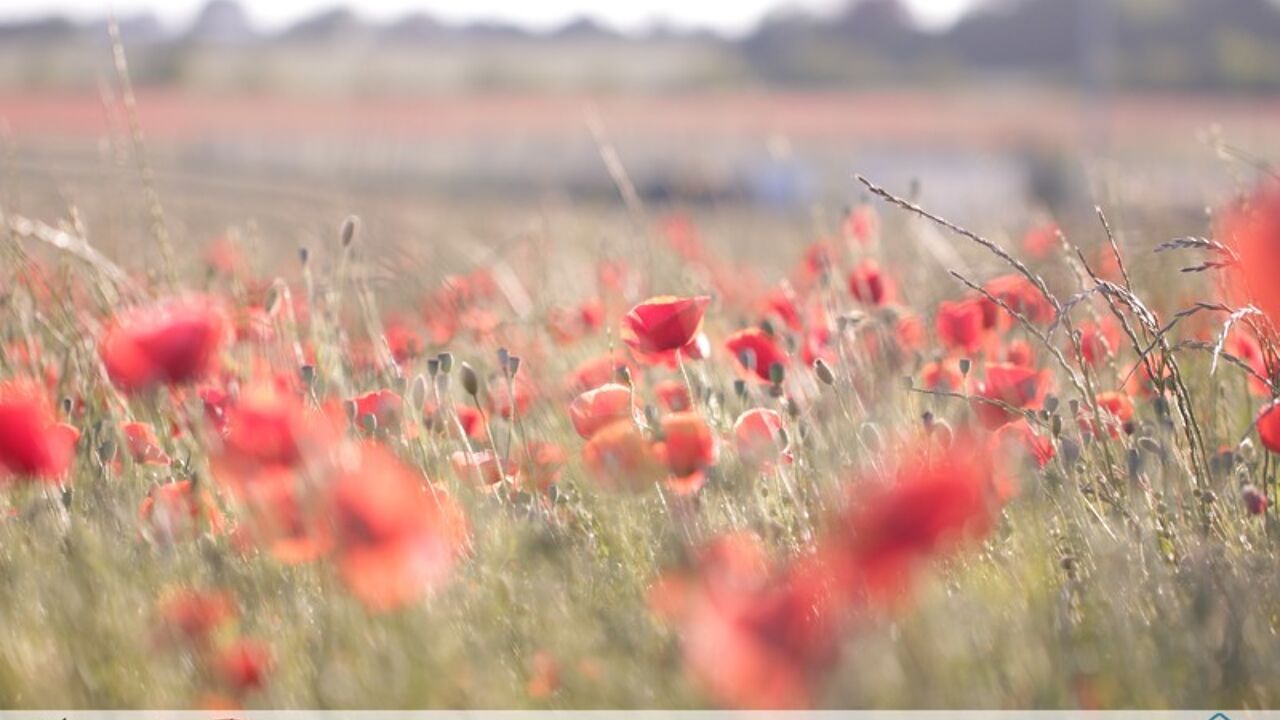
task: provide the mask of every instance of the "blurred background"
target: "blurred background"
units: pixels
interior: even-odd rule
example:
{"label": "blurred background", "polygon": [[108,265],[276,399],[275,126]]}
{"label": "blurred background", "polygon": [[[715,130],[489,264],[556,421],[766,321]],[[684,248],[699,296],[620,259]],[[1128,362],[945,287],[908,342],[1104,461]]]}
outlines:
{"label": "blurred background", "polygon": [[618,202],[618,192],[601,156],[615,150],[643,202],[655,207],[742,206],[799,218],[859,200],[855,171],[903,192],[914,183],[938,209],[966,218],[1030,205],[1053,211],[1094,198],[1198,208],[1240,169],[1226,155],[1274,156],[1280,134],[1280,2],[1265,0],[827,0],[775,5],[766,0],[604,3],[569,0],[465,3],[398,0],[333,5],[331,0],[121,2],[62,0],[39,4],[0,1],[0,114],[10,169],[5,188],[14,202],[56,205],[136,165],[124,88],[112,59],[108,14],[117,20],[136,96],[147,161],[168,204],[216,219],[346,209],[409,199],[424,206]]}

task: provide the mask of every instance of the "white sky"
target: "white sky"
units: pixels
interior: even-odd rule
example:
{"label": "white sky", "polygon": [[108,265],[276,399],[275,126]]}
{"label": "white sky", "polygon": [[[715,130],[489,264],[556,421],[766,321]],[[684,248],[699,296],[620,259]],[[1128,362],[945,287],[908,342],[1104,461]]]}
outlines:
{"label": "white sky", "polygon": [[[707,26],[730,32],[747,31],[768,12],[782,3],[825,11],[840,6],[841,0],[350,0],[346,4],[365,17],[386,20],[418,9],[449,20],[497,19],[542,28],[554,26],[571,18],[586,15],[620,29],[642,28],[658,17],[682,26]],[[191,19],[205,0],[34,0],[0,0],[0,20],[40,17],[61,13],[80,18],[100,17],[111,11],[124,15],[141,10],[153,10],[167,23],[180,26]],[[274,29],[319,10],[342,4],[342,0],[241,0],[259,27]],[[946,24],[962,11],[973,0],[906,0],[922,19],[931,24]]]}

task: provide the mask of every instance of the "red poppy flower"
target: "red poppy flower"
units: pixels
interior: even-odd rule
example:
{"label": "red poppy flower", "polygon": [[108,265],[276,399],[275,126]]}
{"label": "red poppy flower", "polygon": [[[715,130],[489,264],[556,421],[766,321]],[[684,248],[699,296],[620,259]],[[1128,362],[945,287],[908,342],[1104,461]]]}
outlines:
{"label": "red poppy flower", "polygon": [[219,651],[214,663],[214,667],[220,680],[236,695],[241,695],[264,688],[274,665],[274,658],[269,646],[260,641],[242,638]]}
{"label": "red poppy flower", "polygon": [[[1009,274],[992,279],[983,286],[985,292],[1034,323],[1042,324],[1052,320],[1054,312],[1052,306],[1036,286],[1025,276],[1018,274]],[[983,312],[985,329],[1006,329],[1012,325],[1014,318],[995,302],[983,296],[979,298]]]}
{"label": "red poppy flower", "polygon": [[632,419],[634,410],[631,390],[623,385],[609,383],[581,394],[570,405],[569,412],[574,428],[583,439],[589,439],[599,430],[617,421]]}
{"label": "red poppy flower", "polygon": [[691,409],[692,405],[687,386],[682,381],[674,380],[665,380],[655,385],[653,390],[658,406],[668,412],[681,412]]}
{"label": "red poppy flower", "polygon": [[111,379],[118,387],[129,392],[141,391],[161,384],[180,384],[197,380],[211,373],[217,366],[219,351],[231,331],[230,321],[216,301],[201,296],[166,300],[154,305],[129,309],[117,314],[99,343],[99,353]]}
{"label": "red poppy flower", "polygon": [[803,328],[804,323],[799,306],[799,301],[795,293],[788,284],[784,282],[767,293],[761,301],[762,314],[779,318],[792,332],[798,332]]}
{"label": "red poppy flower", "polygon": [[307,454],[327,449],[341,435],[342,420],[333,416],[342,411],[336,408],[328,412],[308,411],[297,397],[269,384],[254,384],[243,390],[235,403],[225,410],[225,431],[220,452],[214,454],[212,465],[215,477],[235,493],[240,493],[260,469],[273,467],[292,468],[300,464]]}
{"label": "red poppy flower", "polygon": [[753,535],[737,534],[718,537],[702,550],[689,574],[666,574],[649,593],[655,610],[678,626],[685,663],[692,676],[719,703],[733,708],[772,709],[810,706],[818,678],[837,658],[832,612],[803,572],[775,569]]}
{"label": "red poppy flower", "polygon": [[606,490],[640,492],[661,480],[665,474],[663,466],[646,439],[631,421],[618,421],[595,432],[582,450],[584,465],[593,479]]}
{"label": "red poppy flower", "polygon": [[232,597],[226,592],[211,590],[179,589],[165,596],[158,605],[158,614],[165,638],[177,639],[194,646],[203,647],[210,641],[212,634],[225,624],[235,619],[237,615],[236,605]]}
{"label": "red poppy flower", "polygon": [[1280,453],[1280,401],[1276,401],[1264,407],[1259,413],[1256,423],[1257,430],[1261,441],[1265,448],[1274,453]]}
{"label": "red poppy flower", "polygon": [[[1241,360],[1253,370],[1260,378],[1267,378],[1272,376],[1267,367],[1266,354],[1258,340],[1249,329],[1237,325],[1233,328],[1228,337],[1224,348],[1227,353]],[[1270,387],[1258,377],[1250,376],[1249,381],[1249,388],[1252,393],[1261,397],[1266,397],[1270,395]]]}
{"label": "red poppy flower", "polygon": [[13,477],[28,480],[58,481],[66,475],[74,456],[74,447],[79,438],[79,431],[69,425],[55,422],[51,404],[40,387],[34,383],[22,381],[11,381],[0,384],[0,481]]}
{"label": "red poppy flower", "polygon": [[693,412],[681,412],[667,415],[661,421],[663,440],[655,446],[655,452],[665,463],[672,477],[669,486],[678,494],[688,494],[696,491],[702,486],[704,469],[716,463],[718,455],[718,446],[715,436],[701,416]]}
{"label": "red poppy flower", "polygon": [[529,379],[527,373],[522,368],[510,381],[510,385],[505,378],[498,379],[489,384],[487,402],[490,411],[504,418],[509,419],[513,418],[513,409],[516,417],[524,417],[532,406],[537,394],[537,388]]}
{"label": "red poppy flower", "polygon": [[218,536],[222,531],[226,522],[208,490],[197,493],[190,479],[154,486],[139,506],[139,516],[150,538],[162,543],[171,544],[176,541],[190,539],[205,531]]}
{"label": "red poppy flower", "polygon": [[460,479],[474,481],[478,478],[483,486],[488,487],[494,486],[503,481],[504,477],[514,481],[520,469],[515,463],[495,456],[491,450],[481,450],[477,449],[470,452],[463,450],[453,452],[449,458],[455,472]]}
{"label": "red poppy flower", "polygon": [[926,364],[921,370],[921,384],[926,390],[948,392],[959,392],[963,389],[965,378],[959,367],[959,362],[955,359],[945,359]]}
{"label": "red poppy flower", "polygon": [[879,219],[874,207],[866,204],[860,204],[851,208],[846,216],[842,226],[844,238],[864,246],[869,244],[877,237],[879,226]]}
{"label": "red poppy flower", "polygon": [[1107,317],[1098,323],[1090,321],[1083,321],[1076,327],[1080,333],[1081,353],[1085,363],[1093,368],[1113,356],[1119,350],[1121,341],[1121,329],[1115,319]]}
{"label": "red poppy flower", "polygon": [[535,440],[531,440],[527,444],[526,464],[524,474],[535,489],[544,490],[559,481],[561,471],[567,461],[567,456],[563,448],[555,443]]}
{"label": "red poppy flower", "polygon": [[384,331],[385,336],[388,347],[396,363],[403,365],[420,356],[426,351],[426,345],[421,335],[403,321],[395,320],[388,323]]}
{"label": "red poppy flower", "polygon": [[566,378],[564,384],[569,395],[575,397],[582,393],[608,383],[615,382],[618,368],[630,365],[625,360],[612,354],[606,354],[585,360],[576,366],[574,370]]}
{"label": "red poppy flower", "polygon": [[258,469],[250,476],[251,480],[237,488],[236,496],[246,511],[245,522],[237,527],[236,541],[265,547],[275,559],[288,565],[313,561],[330,550],[333,543],[330,518],[322,498],[309,492],[303,475],[287,467],[274,465]]}
{"label": "red poppy flower", "polygon": [[876,260],[868,257],[852,271],[848,279],[849,292],[855,299],[864,304],[880,306],[893,301],[895,294],[895,285],[892,279],[885,274]]}
{"label": "red poppy flower", "polygon": [[1056,454],[1056,448],[1047,433],[1041,433],[1032,428],[1029,422],[1024,419],[1004,425],[993,434],[991,442],[993,453],[998,457],[1011,452],[1019,453],[1034,460],[1037,466],[1043,469]]}
{"label": "red poppy flower", "polygon": [[741,372],[748,377],[753,377],[763,382],[770,382],[772,365],[780,365],[785,367],[788,363],[788,357],[775,341],[773,337],[760,328],[751,327],[732,334],[724,344],[735,360]]}
{"label": "red poppy flower", "polygon": [[1058,225],[1051,221],[1045,221],[1029,227],[1023,237],[1022,244],[1023,249],[1031,258],[1041,260],[1047,258],[1059,244],[1059,238],[1060,230]]}
{"label": "red poppy flower", "polygon": [[[1097,394],[1095,401],[1102,418],[1102,422],[1110,437],[1117,438],[1132,419],[1135,411],[1132,401],[1126,394],[1112,391]],[[1090,436],[1095,434],[1094,412],[1087,408],[1081,408],[1078,422],[1082,431]]]}
{"label": "red poppy flower", "polygon": [[397,427],[400,422],[402,403],[401,397],[390,389],[381,389],[368,392],[353,398],[349,402],[354,403],[354,422],[361,427],[367,422],[366,418],[372,417],[377,429],[383,429]]}
{"label": "red poppy flower", "polygon": [[645,301],[632,308],[622,320],[621,339],[630,348],[643,354],[658,354],[679,350],[690,344],[700,330],[704,314],[710,302],[710,297],[681,298],[669,296],[660,296]]}
{"label": "red poppy flower", "polygon": [[470,532],[461,508],[443,489],[425,487],[425,479],[406,466],[380,445],[367,442],[358,446],[332,487],[337,563],[343,582],[370,610],[383,611],[399,607],[443,585],[465,551]]}
{"label": "red poppy flower", "polygon": [[935,326],[939,337],[944,346],[952,350],[972,354],[980,347],[984,337],[984,323],[982,305],[977,299],[967,298],[956,302],[944,301],[939,304],[935,322]]}
{"label": "red poppy flower", "polygon": [[[483,415],[480,410],[470,405],[459,404],[454,406],[455,412],[465,434],[469,439],[484,441],[487,436]],[[448,433],[457,432],[451,426],[451,421],[444,416],[437,405],[429,399],[424,406],[423,412],[424,422],[427,428]]]}
{"label": "red poppy flower", "polygon": [[[1037,409],[1047,390],[1046,374],[1030,368],[1003,363],[992,363],[987,366],[985,380],[978,384],[976,395],[980,398],[997,401],[1017,409]],[[996,404],[975,399],[971,405],[980,422],[988,429],[994,430],[1016,419],[1016,415]]]}
{"label": "red poppy flower", "polygon": [[151,465],[167,466],[170,462],[170,458],[161,447],[158,439],[150,424],[136,422],[132,422],[123,424],[122,429],[131,456],[135,462]]}
{"label": "red poppy flower", "polygon": [[1280,182],[1270,181],[1260,187],[1248,198],[1219,213],[1219,222],[1215,232],[1219,240],[1234,249],[1240,260],[1234,264],[1228,276],[1228,299],[1235,305],[1254,304],[1271,319],[1273,324],[1280,325],[1280,288],[1275,281],[1275,268],[1280,267]]}
{"label": "red poppy flower", "polygon": [[962,540],[981,538],[991,529],[995,466],[985,444],[961,435],[945,451],[929,447],[927,438],[898,452],[899,464],[889,477],[878,478],[878,486],[864,491],[852,501],[845,512],[840,532],[846,532],[843,561],[856,569],[844,577],[855,577],[874,595],[895,594],[902,591],[912,566],[947,550]]}
{"label": "red poppy flower", "polygon": [[770,466],[787,458],[787,447],[781,416],[773,410],[757,408],[744,412],[735,422],[733,430],[736,450],[741,460],[745,463],[755,466]]}

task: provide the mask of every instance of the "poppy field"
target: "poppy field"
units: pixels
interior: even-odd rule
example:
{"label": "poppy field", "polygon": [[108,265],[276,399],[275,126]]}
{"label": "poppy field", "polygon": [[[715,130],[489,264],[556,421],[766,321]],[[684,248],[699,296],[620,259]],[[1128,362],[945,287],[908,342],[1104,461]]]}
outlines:
{"label": "poppy field", "polygon": [[72,209],[62,218],[0,210],[0,706],[166,708],[1269,708],[1280,702],[1280,533],[1274,503],[1280,477],[1280,182],[1268,170],[1243,167],[1195,213],[1128,207],[1049,214],[1019,207],[972,230],[933,213],[923,198],[854,178],[852,206],[745,251],[713,208],[649,209],[629,195],[622,170],[613,166],[629,213],[558,238],[552,228],[430,266],[402,261],[417,238],[387,236],[353,216],[302,246],[229,232],[179,231],[148,186],[146,220],[98,238]]}

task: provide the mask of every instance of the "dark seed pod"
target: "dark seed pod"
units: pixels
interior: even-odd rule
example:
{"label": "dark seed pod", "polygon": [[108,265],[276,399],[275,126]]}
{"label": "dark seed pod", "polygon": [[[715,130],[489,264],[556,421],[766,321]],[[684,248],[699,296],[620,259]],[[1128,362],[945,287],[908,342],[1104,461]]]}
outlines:
{"label": "dark seed pod", "polygon": [[479,379],[477,373],[469,364],[464,362],[460,367],[460,372],[462,387],[467,394],[474,397],[478,395],[479,391]]}
{"label": "dark seed pod", "polygon": [[430,377],[434,378],[440,373],[441,363],[439,358],[430,358],[427,362],[427,370]]}
{"label": "dark seed pod", "polygon": [[298,248],[298,256],[301,264],[305,266],[309,263],[310,253],[309,248],[303,246]]}
{"label": "dark seed pod", "polygon": [[834,385],[835,381],[834,373],[830,367],[822,358],[817,358],[813,364],[813,368],[818,379],[824,384],[830,386]]}
{"label": "dark seed pod", "polygon": [[785,368],[781,363],[775,362],[770,365],[769,370],[769,374],[770,382],[776,385],[781,385],[785,378]]}
{"label": "dark seed pod", "polygon": [[451,372],[453,366],[454,360],[452,353],[448,352],[440,352],[437,357],[439,361],[439,366],[440,372],[447,375]]}
{"label": "dark seed pod", "polygon": [[359,221],[357,216],[351,215],[346,218],[343,223],[340,234],[341,243],[343,248],[349,247],[354,241],[358,229]]}
{"label": "dark seed pod", "polygon": [[972,368],[972,362],[968,357],[959,359],[958,366],[960,371],[963,376],[968,376]]}

